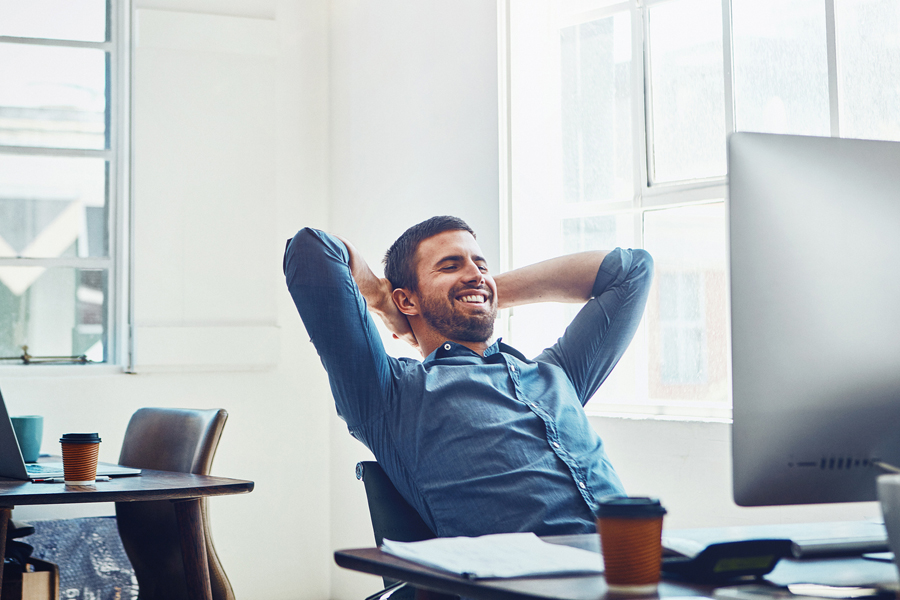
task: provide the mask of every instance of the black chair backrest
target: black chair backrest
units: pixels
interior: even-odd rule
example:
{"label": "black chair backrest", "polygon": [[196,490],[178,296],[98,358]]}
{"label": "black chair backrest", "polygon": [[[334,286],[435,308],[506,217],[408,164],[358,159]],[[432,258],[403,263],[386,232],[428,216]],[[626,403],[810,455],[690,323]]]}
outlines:
{"label": "black chair backrest", "polygon": [[437,537],[423,520],[417,512],[398,492],[379,464],[374,461],[362,461],[356,465],[356,477],[364,482],[376,544],[380,546],[385,538],[397,541],[409,542],[430,539]]}

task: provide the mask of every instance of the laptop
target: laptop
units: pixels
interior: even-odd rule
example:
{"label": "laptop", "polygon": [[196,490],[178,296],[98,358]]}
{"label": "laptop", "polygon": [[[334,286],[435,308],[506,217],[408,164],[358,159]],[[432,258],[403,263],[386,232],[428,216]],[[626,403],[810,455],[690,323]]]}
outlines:
{"label": "laptop", "polygon": [[[64,475],[62,462],[32,463],[25,464],[3,397],[0,392],[0,477],[5,478],[27,481],[62,478]],[[96,475],[105,476],[116,476],[137,475],[141,474],[141,469],[99,463]]]}

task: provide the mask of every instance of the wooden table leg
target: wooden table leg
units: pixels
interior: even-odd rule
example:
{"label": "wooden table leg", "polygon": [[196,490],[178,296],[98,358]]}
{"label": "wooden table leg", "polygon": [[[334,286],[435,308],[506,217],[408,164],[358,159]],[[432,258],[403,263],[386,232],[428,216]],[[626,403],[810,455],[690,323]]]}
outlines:
{"label": "wooden table leg", "polygon": [[182,552],[189,597],[193,599],[212,600],[212,593],[201,511],[201,498],[173,501],[180,532]]}
{"label": "wooden table leg", "polygon": [[8,524],[11,514],[11,508],[0,508],[0,590],[2,590],[3,574],[3,566],[5,558],[6,542]]}

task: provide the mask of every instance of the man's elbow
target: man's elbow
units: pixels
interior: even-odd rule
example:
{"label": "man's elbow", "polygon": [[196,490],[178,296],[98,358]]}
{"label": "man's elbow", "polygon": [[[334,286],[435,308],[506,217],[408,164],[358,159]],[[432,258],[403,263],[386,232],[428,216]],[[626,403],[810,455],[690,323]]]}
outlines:
{"label": "man's elbow", "polygon": [[287,241],[283,262],[283,272],[288,279],[292,278],[292,273],[296,273],[298,269],[309,270],[319,263],[328,264],[335,262],[348,263],[349,257],[346,248],[342,242],[322,231],[309,227],[305,227],[297,232],[292,238]]}
{"label": "man's elbow", "polygon": [[289,265],[298,258],[304,254],[303,250],[307,244],[311,233],[310,228],[303,228],[296,233],[293,237],[288,239],[286,243],[283,259],[283,273],[287,276]]}
{"label": "man's elbow", "polygon": [[632,259],[632,263],[629,269],[629,279],[640,280],[646,281],[648,286],[652,280],[654,269],[654,262],[650,253],[643,249],[631,249]]}

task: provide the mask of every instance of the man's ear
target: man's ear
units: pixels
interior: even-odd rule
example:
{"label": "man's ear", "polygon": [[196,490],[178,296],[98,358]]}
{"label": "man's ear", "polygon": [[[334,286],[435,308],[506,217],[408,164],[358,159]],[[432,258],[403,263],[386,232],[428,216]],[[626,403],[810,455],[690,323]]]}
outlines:
{"label": "man's ear", "polygon": [[419,314],[418,304],[417,299],[413,293],[403,288],[398,288],[393,290],[392,294],[392,298],[399,311],[405,315],[410,316],[414,316]]}

